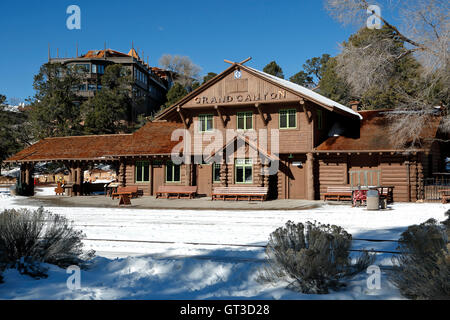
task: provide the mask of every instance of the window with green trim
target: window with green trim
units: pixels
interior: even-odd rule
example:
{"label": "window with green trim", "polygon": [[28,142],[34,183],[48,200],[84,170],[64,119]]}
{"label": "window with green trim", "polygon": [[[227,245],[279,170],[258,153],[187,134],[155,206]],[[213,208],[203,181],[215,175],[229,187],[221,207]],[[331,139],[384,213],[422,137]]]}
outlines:
{"label": "window with green trim", "polygon": [[297,128],[296,109],[285,109],[279,111],[279,128],[282,129],[293,129]]}
{"label": "window with green trim", "polygon": [[180,169],[180,165],[177,165],[170,161],[166,163],[166,177],[165,181],[169,183],[180,182],[181,180]]}
{"label": "window with green trim", "polygon": [[321,130],[323,125],[322,123],[323,121],[322,110],[317,110],[317,126],[318,130]]}
{"label": "window with green trim", "polygon": [[240,130],[252,130],[253,128],[253,112],[238,112],[237,115],[237,129]]}
{"label": "window with green trim", "polygon": [[214,163],[212,167],[213,169],[213,182],[215,183],[219,183],[221,182],[220,177],[220,168],[221,168],[220,164]]}
{"label": "window with green trim", "polygon": [[199,115],[199,132],[206,132],[213,131],[214,128],[213,123],[213,115],[211,114],[202,114],[204,115]]}
{"label": "window with green trim", "polygon": [[235,162],[235,183],[238,184],[249,184],[253,183],[253,166],[252,159],[236,159]]}
{"label": "window with green trim", "polygon": [[147,161],[136,161],[135,166],[135,182],[139,183],[148,182],[150,181],[150,169],[149,162]]}

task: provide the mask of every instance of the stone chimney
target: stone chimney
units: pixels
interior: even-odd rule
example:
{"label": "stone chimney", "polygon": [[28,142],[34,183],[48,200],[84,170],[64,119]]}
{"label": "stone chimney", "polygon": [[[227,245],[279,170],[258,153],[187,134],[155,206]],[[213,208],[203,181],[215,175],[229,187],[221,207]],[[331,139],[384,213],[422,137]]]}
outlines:
{"label": "stone chimney", "polygon": [[352,101],[351,100],[349,104],[352,109],[353,110],[357,112],[358,112],[360,108],[360,103],[361,105],[360,101],[356,100]]}

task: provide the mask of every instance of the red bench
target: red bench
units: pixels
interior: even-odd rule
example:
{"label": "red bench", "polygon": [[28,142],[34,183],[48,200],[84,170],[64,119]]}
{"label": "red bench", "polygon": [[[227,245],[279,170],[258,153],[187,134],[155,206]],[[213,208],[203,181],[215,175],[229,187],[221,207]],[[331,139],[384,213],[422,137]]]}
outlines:
{"label": "red bench", "polygon": [[212,195],[212,200],[232,200],[236,201],[241,200],[246,200],[250,201],[255,200],[266,201],[268,192],[268,187],[241,186],[234,186],[232,187],[218,187],[214,188]]}
{"label": "red bench", "polygon": [[441,193],[441,201],[444,205],[445,204],[447,203],[450,202],[450,189],[446,190],[440,190],[439,193]]}
{"label": "red bench", "polygon": [[160,186],[157,191],[156,194],[156,198],[164,198],[168,199],[171,198],[182,199],[180,198],[186,199],[190,199],[194,198],[197,193],[198,187],[196,186]]}

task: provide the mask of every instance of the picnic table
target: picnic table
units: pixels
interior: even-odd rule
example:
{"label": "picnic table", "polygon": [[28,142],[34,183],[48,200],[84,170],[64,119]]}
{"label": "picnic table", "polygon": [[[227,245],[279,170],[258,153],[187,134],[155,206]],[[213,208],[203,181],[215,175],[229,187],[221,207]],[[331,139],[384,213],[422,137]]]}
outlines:
{"label": "picnic table", "polygon": [[130,201],[131,195],[131,193],[124,192],[119,194],[119,206],[124,205],[131,205],[131,199]]}
{"label": "picnic table", "polygon": [[131,205],[131,203],[130,199],[134,197],[137,197],[138,189],[136,186],[129,186],[127,187],[118,187],[116,192],[112,193],[112,198],[119,197],[119,206],[122,205]]}
{"label": "picnic table", "polygon": [[441,199],[443,200],[441,200],[443,204],[445,204],[449,202],[450,202],[450,189],[446,189],[442,190],[439,190],[439,193],[441,193]]}
{"label": "picnic table", "polygon": [[378,190],[378,193],[380,197],[380,199],[386,199],[387,204],[389,204],[393,203],[393,192],[394,186],[363,186],[359,187],[356,187],[352,188],[352,206],[354,207],[356,206],[365,205],[367,200],[367,192],[370,190]]}

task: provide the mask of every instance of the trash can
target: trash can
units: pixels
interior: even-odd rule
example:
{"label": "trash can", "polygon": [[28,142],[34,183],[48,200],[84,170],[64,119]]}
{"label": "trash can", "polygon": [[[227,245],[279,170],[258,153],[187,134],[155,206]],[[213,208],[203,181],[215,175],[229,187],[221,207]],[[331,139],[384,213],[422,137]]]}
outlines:
{"label": "trash can", "polygon": [[380,202],[380,209],[384,210],[385,209],[387,208],[387,198],[385,197],[380,197],[379,204]]}
{"label": "trash can", "polygon": [[367,193],[367,210],[379,210],[379,195],[378,190],[368,190]]}

